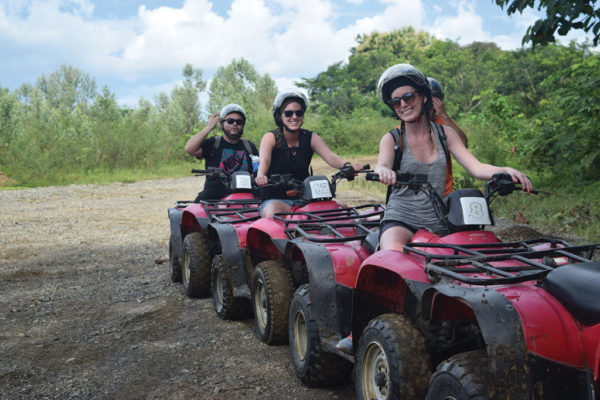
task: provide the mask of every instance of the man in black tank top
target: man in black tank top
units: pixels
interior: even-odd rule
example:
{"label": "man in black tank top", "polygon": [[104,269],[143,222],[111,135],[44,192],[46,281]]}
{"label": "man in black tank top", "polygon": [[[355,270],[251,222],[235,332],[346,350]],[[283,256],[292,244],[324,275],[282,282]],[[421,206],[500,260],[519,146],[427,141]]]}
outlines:
{"label": "man in black tank top", "polygon": [[[253,143],[247,140],[241,139],[246,118],[245,110],[237,104],[228,104],[222,109],[220,114],[210,114],[207,126],[189,139],[185,147],[185,151],[199,159],[205,158],[205,167],[221,168],[227,176],[236,171],[253,171],[251,155],[257,155],[258,151]],[[202,191],[198,193],[195,202],[202,200],[219,200],[227,195],[227,189],[223,183],[215,178],[207,177]],[[223,132],[221,137],[216,136],[206,139],[206,137],[219,123]]]}
{"label": "man in black tank top", "polygon": [[[307,100],[304,94],[296,90],[289,90],[281,93],[275,99],[273,106],[273,117],[278,128],[265,134],[261,141],[259,154],[260,160],[256,181],[257,185],[261,186],[268,183],[268,178],[274,174],[291,174],[295,179],[302,180],[309,176],[309,168],[314,151],[320,156],[331,166],[335,168],[342,168],[346,163],[343,159],[329,149],[323,140],[315,133],[301,128],[304,120],[304,115],[307,108]],[[271,217],[276,213],[289,211],[292,206],[298,203],[298,197],[288,197],[284,190],[265,190],[261,213],[262,217]],[[353,163],[353,168],[357,171],[363,167],[360,163]]]}

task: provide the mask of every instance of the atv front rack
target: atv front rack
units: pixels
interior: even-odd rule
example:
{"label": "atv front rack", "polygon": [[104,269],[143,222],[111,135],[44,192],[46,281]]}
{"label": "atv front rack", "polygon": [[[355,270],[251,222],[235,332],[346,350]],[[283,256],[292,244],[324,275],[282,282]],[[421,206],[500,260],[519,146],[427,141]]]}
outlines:
{"label": "atv front rack", "polygon": [[[404,246],[407,252],[421,255],[426,258],[425,272],[429,275],[430,280],[435,283],[445,277],[473,285],[488,285],[509,284],[542,279],[551,271],[558,267],[581,262],[591,262],[595,254],[600,248],[600,244],[573,246],[561,239],[540,239],[528,241],[507,243],[472,245],[453,245],[418,243],[412,243]],[[451,249],[453,254],[434,254],[421,250],[421,248]],[[531,246],[537,243],[536,247]]]}
{"label": "atv front rack", "polygon": [[[374,228],[379,226],[384,210],[382,206],[378,204],[368,204],[355,207],[305,212],[281,213],[277,214],[273,217],[285,223],[285,232],[291,240],[300,237],[313,242],[322,243],[327,243],[344,242],[364,239]],[[374,211],[362,213],[358,210],[372,208]],[[301,218],[292,220],[285,218],[285,216],[292,216]],[[348,231],[354,232],[348,236]],[[344,229],[346,233],[342,232]]]}

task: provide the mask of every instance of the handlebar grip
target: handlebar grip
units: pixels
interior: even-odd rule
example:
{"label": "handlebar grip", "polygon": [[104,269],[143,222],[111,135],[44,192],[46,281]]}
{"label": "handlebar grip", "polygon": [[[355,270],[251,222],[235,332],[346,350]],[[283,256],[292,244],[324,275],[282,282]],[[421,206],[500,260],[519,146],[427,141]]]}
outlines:
{"label": "handlebar grip", "polygon": [[380,181],[379,175],[378,173],[370,172],[365,175],[365,179],[368,181]]}
{"label": "handlebar grip", "polygon": [[208,171],[200,169],[193,169],[192,168],[191,173],[207,173]]}

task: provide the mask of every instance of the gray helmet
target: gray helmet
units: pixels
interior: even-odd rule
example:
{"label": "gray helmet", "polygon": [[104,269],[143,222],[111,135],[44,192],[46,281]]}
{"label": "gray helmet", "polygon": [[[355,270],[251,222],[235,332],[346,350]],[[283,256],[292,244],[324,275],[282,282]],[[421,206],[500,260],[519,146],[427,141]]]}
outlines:
{"label": "gray helmet", "polygon": [[281,107],[286,100],[291,99],[296,99],[300,103],[303,110],[306,111],[308,104],[307,98],[303,93],[296,89],[288,89],[278,94],[275,99],[273,105],[273,115],[275,122],[279,127],[281,121],[280,117],[281,111]]}
{"label": "gray helmet", "polygon": [[391,102],[391,94],[397,87],[409,85],[415,88],[420,93],[425,96],[428,100],[424,107],[428,110],[431,106],[431,89],[428,81],[425,75],[415,67],[409,64],[397,64],[388,68],[381,76],[378,82],[377,91],[379,99],[389,106],[393,111],[393,106]]}
{"label": "gray helmet", "polygon": [[439,82],[435,79],[431,77],[428,77],[427,79],[429,83],[431,88],[432,96],[437,97],[442,100],[444,99],[444,91],[442,87]]}
{"label": "gray helmet", "polygon": [[221,110],[220,114],[220,118],[223,119],[229,114],[235,112],[241,114],[245,123],[246,118],[246,113],[244,109],[244,108],[237,104],[229,104],[225,106]]}

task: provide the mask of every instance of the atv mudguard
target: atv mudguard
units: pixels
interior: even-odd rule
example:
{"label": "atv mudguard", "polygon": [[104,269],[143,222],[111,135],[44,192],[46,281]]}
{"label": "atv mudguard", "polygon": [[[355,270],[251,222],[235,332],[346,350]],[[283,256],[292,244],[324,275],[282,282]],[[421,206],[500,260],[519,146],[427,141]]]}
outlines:
{"label": "atv mudguard", "polygon": [[221,254],[225,262],[229,267],[231,272],[233,292],[235,297],[241,297],[250,298],[250,291],[247,280],[247,267],[245,257],[245,252],[244,248],[240,246],[240,241],[236,230],[233,224],[210,223],[207,228],[208,232],[208,236],[211,243],[211,248],[215,248],[214,243],[219,243],[221,250]]}
{"label": "atv mudguard", "polygon": [[289,241],[286,246],[284,259],[287,265],[291,265],[297,256],[297,251],[301,252],[306,264],[307,269],[314,316],[318,325],[321,338],[328,342],[336,342],[350,334],[351,328],[352,304],[352,288],[336,283],[334,264],[329,251],[324,245],[318,243]]}
{"label": "atv mudguard", "polygon": [[178,260],[181,265],[183,262],[183,250],[182,241],[183,243],[181,228],[181,223],[183,211],[183,208],[177,207],[173,207],[168,209],[168,214],[170,222],[170,243],[173,254]]}

